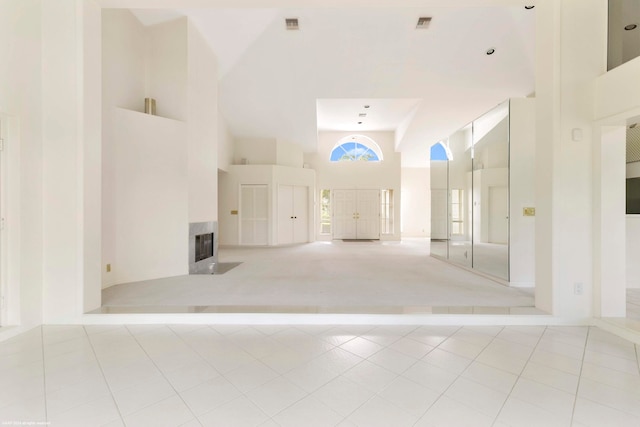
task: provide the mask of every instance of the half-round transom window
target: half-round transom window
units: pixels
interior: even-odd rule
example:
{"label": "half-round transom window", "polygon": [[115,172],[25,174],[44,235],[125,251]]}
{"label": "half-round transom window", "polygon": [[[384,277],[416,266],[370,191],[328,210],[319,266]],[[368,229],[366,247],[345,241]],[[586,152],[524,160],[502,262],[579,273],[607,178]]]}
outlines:
{"label": "half-round transom window", "polygon": [[332,162],[349,161],[355,161],[378,162],[382,160],[382,154],[379,147],[377,145],[372,139],[364,136],[352,136],[341,139],[331,152],[330,161]]}

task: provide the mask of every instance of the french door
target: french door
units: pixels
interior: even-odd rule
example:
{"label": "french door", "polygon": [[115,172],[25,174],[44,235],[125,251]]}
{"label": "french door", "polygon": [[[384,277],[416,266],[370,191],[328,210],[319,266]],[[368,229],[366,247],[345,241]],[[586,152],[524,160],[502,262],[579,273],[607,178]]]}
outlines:
{"label": "french door", "polygon": [[346,190],[333,190],[332,195],[333,217],[333,239],[380,239],[380,190],[364,190],[348,189]]}

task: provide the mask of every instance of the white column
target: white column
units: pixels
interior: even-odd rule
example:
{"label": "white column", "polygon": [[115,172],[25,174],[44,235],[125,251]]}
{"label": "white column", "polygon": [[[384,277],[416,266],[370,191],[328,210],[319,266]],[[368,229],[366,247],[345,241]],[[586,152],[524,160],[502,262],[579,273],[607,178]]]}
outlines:
{"label": "white column", "polygon": [[537,24],[536,84],[537,110],[536,141],[536,307],[563,317],[579,318],[592,316],[593,251],[592,208],[592,136],[591,125],[594,108],[592,82],[606,70],[606,32],[607,2],[602,0],[543,0],[536,3]]}
{"label": "white column", "polygon": [[43,95],[42,99],[43,135],[43,322],[58,322],[78,316],[87,308],[94,308],[100,304],[100,178],[97,174],[100,169],[100,112],[99,63],[85,63],[85,54],[87,61],[96,61],[94,49],[99,49],[100,32],[97,6],[90,0],[61,0],[42,3],[42,44],[43,64],[42,73]]}
{"label": "white column", "polygon": [[596,129],[594,144],[594,253],[593,261],[594,273],[594,315],[598,317],[626,317],[626,226],[625,209],[626,197],[625,192],[626,126],[603,126]]}

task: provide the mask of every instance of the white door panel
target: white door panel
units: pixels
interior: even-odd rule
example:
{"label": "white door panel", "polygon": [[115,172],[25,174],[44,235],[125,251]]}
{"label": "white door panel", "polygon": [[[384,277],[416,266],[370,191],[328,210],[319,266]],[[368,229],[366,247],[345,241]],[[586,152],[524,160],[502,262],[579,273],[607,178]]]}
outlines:
{"label": "white door panel", "polygon": [[293,214],[294,218],[293,223],[293,243],[304,243],[309,241],[308,233],[309,227],[308,202],[308,187],[300,186],[295,186],[293,189]]}
{"label": "white door panel", "polygon": [[357,226],[356,239],[379,239],[380,235],[379,229],[380,227],[380,190],[357,190]]}
{"label": "white door panel", "polygon": [[379,239],[380,235],[380,190],[333,190],[332,195],[333,217],[333,239]]}
{"label": "white door panel", "polygon": [[267,185],[241,185],[240,194],[240,243],[246,245],[268,245],[268,189]]}
{"label": "white door panel", "polygon": [[303,243],[309,241],[308,236],[308,228],[309,224],[308,211],[308,187],[302,186],[278,185],[278,244]]}
{"label": "white door panel", "polygon": [[355,219],[356,205],[356,195],[355,190],[333,190],[332,195],[333,217],[333,238],[338,239],[356,239],[356,223]]}

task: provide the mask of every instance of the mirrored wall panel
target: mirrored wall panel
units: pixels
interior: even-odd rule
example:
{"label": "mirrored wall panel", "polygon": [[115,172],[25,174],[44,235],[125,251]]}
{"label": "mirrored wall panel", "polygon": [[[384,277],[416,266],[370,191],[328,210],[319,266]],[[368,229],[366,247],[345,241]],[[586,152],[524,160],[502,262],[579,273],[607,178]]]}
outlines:
{"label": "mirrored wall panel", "polygon": [[445,142],[436,144],[431,151],[430,175],[431,189],[431,254],[446,259],[448,256],[448,155],[446,149],[446,140]]}
{"label": "mirrored wall panel", "polygon": [[449,139],[449,148],[451,155],[448,170],[448,194],[449,198],[448,203],[449,236],[448,245],[449,260],[454,263],[471,268],[472,264],[472,228],[471,221],[473,213],[472,196],[472,172],[473,168],[472,153],[473,130],[471,124],[453,134]]}
{"label": "mirrored wall panel", "polygon": [[505,280],[509,280],[509,115],[509,103],[503,103],[473,122],[473,252],[473,268],[483,272]]}
{"label": "mirrored wall panel", "polygon": [[432,229],[431,254],[461,266],[479,271],[509,282],[509,102],[507,101],[458,131],[444,141],[437,144],[443,147],[446,154],[445,158],[433,158],[437,154],[432,147],[431,171]]}

